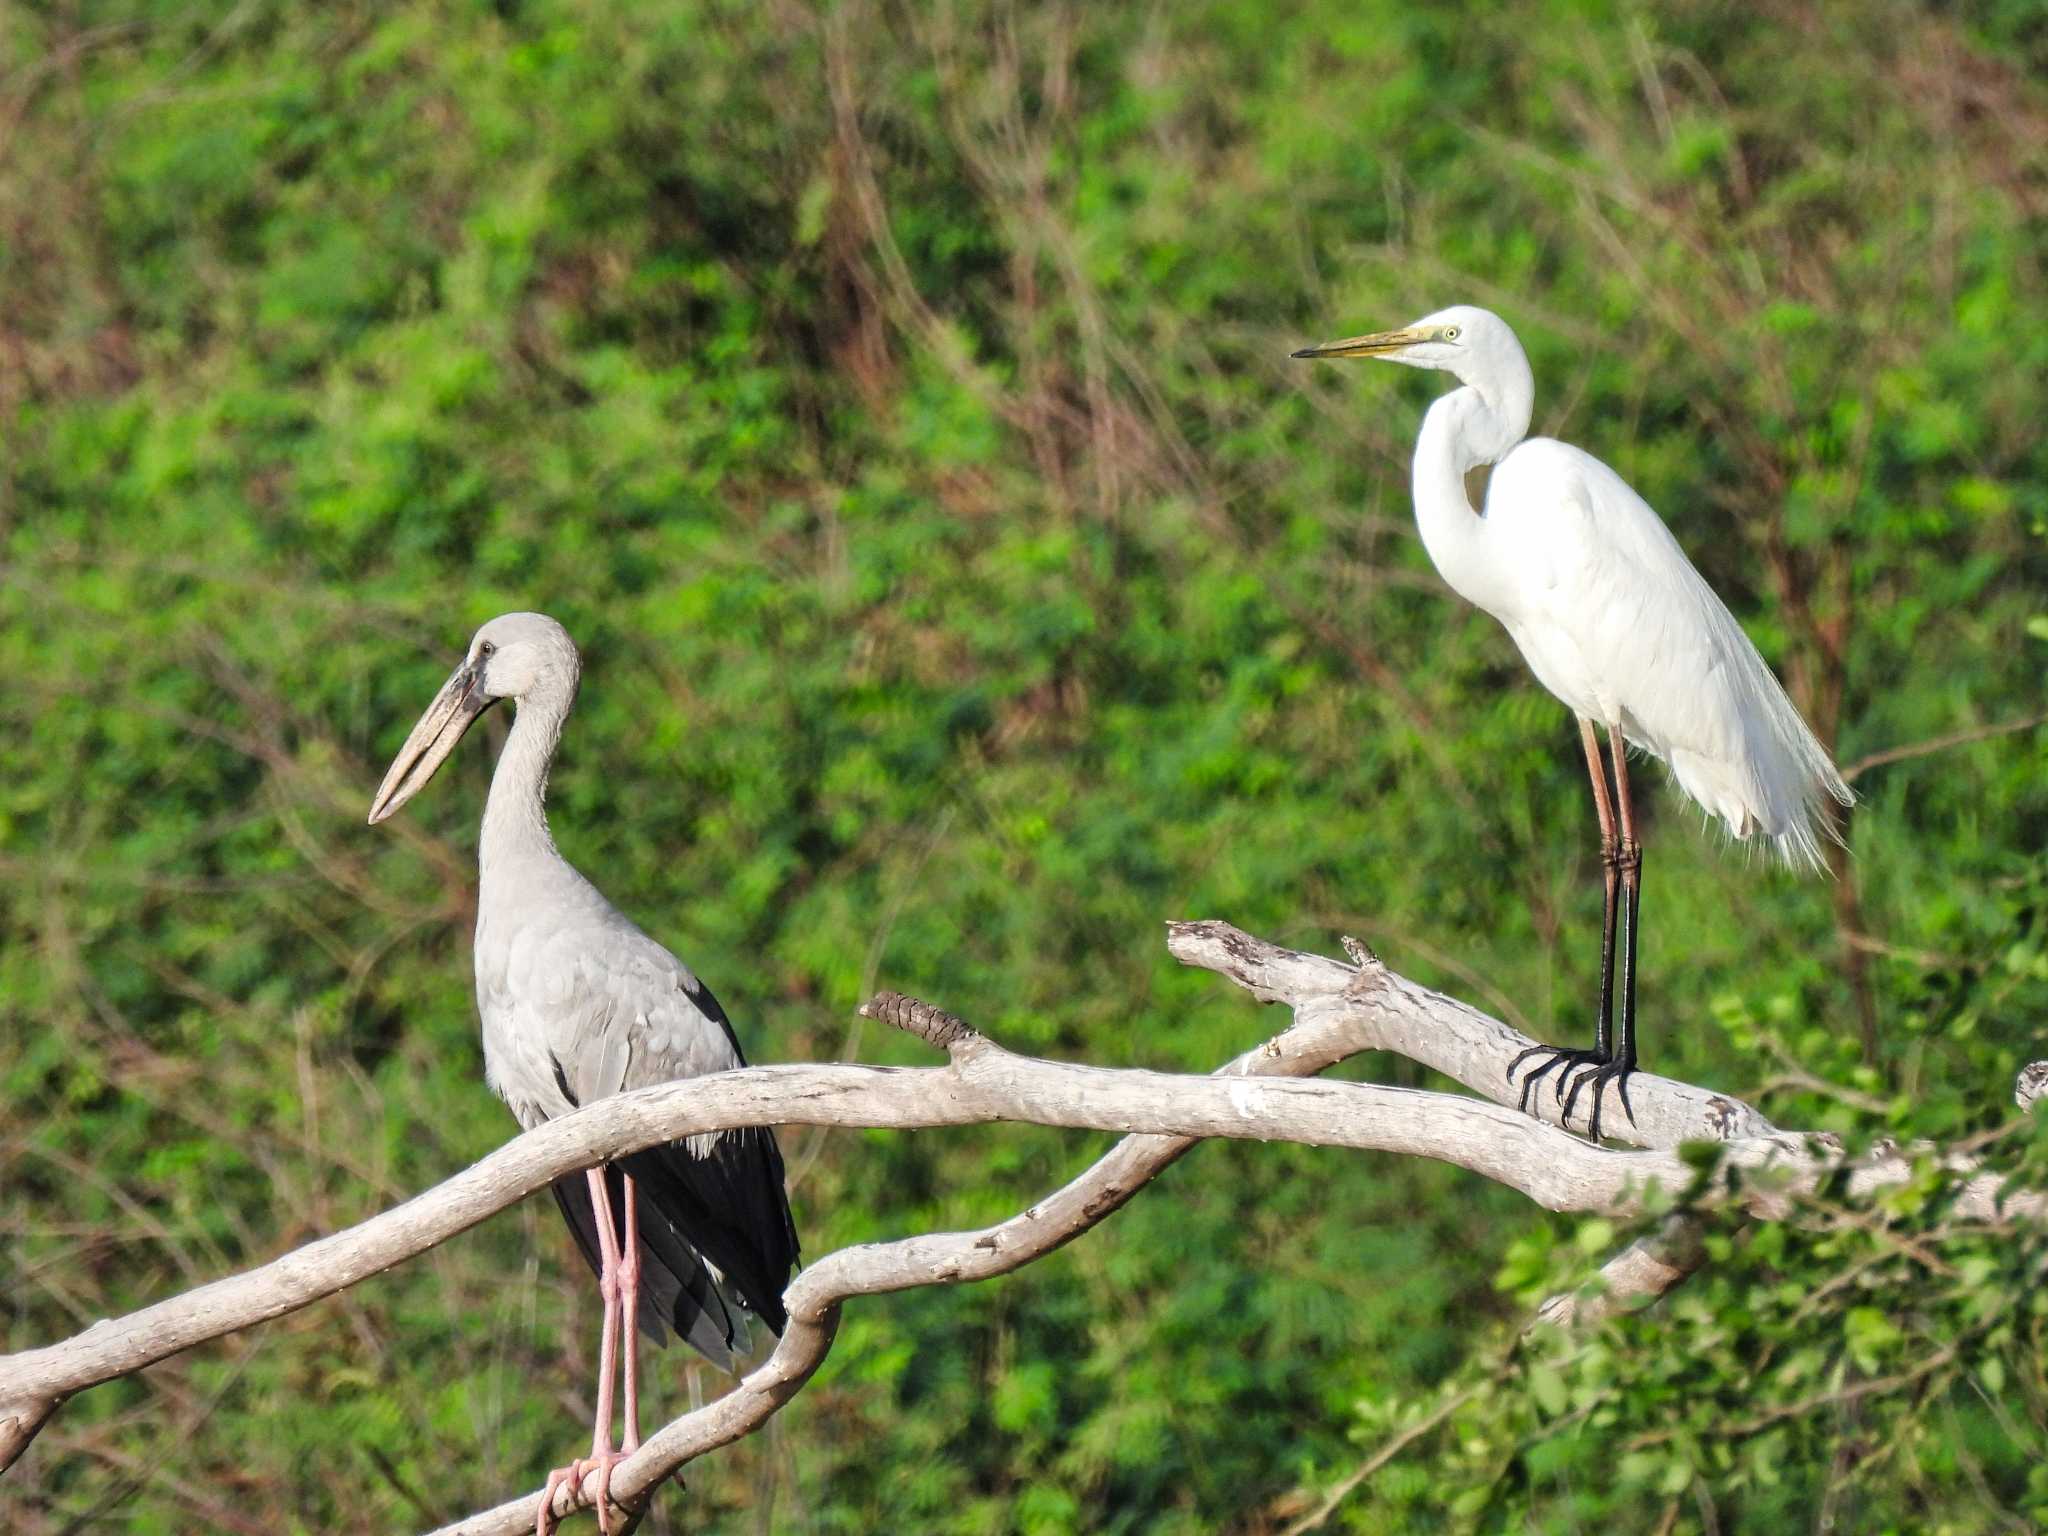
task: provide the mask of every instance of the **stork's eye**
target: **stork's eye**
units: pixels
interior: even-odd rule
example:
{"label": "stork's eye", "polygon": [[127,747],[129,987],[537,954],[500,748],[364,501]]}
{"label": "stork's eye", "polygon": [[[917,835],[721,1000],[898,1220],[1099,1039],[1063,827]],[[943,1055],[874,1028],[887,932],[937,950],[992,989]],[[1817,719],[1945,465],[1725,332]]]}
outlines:
{"label": "stork's eye", "polygon": [[1443,341],[1456,341],[1460,334],[1460,328],[1454,325],[1446,327],[1440,334]]}
{"label": "stork's eye", "polygon": [[495,652],[496,648],[494,643],[487,640],[480,643],[478,650],[478,660],[488,660]]}

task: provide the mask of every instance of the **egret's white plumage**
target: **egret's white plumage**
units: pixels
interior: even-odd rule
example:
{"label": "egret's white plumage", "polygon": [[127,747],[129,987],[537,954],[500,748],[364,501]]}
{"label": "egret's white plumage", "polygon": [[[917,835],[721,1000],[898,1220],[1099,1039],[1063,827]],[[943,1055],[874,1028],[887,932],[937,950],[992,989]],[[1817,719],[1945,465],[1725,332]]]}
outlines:
{"label": "egret's white plumage", "polygon": [[[1681,789],[1740,838],[1765,835],[1788,864],[1818,868],[1827,827],[1823,799],[1851,803],[1851,792],[1737,621],[1698,574],[1662,520],[1611,468],[1582,450],[1551,438],[1526,438],[1534,397],[1533,376],[1521,345],[1505,322],[1485,309],[1458,305],[1424,317],[1395,335],[1414,338],[1396,350],[1341,352],[1350,342],[1311,350],[1322,355],[1365,355],[1450,372],[1465,386],[1435,400],[1425,417],[1412,466],[1415,507],[1425,546],[1449,585],[1502,622],[1541,683],[1579,716],[1611,728],[1664,762]],[[1484,463],[1493,465],[1482,512],[1471,505],[1463,476]]]}
{"label": "egret's white plumage", "polygon": [[[516,717],[495,772],[483,819],[474,957],[487,1080],[526,1128],[615,1093],[745,1065],[729,1021],[709,991],[682,963],[615,908],[553,845],[543,806],[549,767],[578,687],[581,660],[566,630],[546,615],[514,612],[488,622],[401,749],[371,805],[372,823],[390,816],[426,784],[475,718],[499,698],[515,700]],[[781,1293],[798,1250],[773,1131],[748,1127],[629,1155],[608,1171],[558,1180],[554,1191],[580,1247],[605,1286],[607,1307],[629,1306],[640,1329],[660,1341],[671,1328],[727,1369],[745,1343],[748,1311],[779,1332],[786,1320]],[[609,1457],[609,1376],[601,1374],[595,1457]],[[628,1449],[637,1441],[631,1337],[626,1338]]]}
{"label": "egret's white plumage", "polygon": [[[1612,469],[1582,450],[1552,439],[1527,437],[1535,385],[1525,352],[1505,321],[1482,308],[1456,305],[1401,328],[1303,349],[1301,357],[1370,357],[1452,373],[1463,386],[1435,400],[1424,418],[1413,461],[1412,488],[1420,533],[1432,561],[1452,589],[1502,622],[1540,682],[1581,719],[1611,867],[1600,1043],[1583,1061],[1605,1066],[1616,879],[1625,879],[1630,893],[1629,992],[1624,1014],[1622,1078],[1632,1064],[1634,902],[1641,850],[1632,837],[1625,760],[1614,764],[1621,825],[1613,825],[1589,722],[1663,760],[1680,788],[1739,838],[1765,836],[1788,865],[1818,869],[1830,827],[1824,801],[1852,802],[1849,788],[1741,627],[1696,571],[1662,520]],[[1478,466],[1492,465],[1483,511],[1471,505],[1464,476]]]}

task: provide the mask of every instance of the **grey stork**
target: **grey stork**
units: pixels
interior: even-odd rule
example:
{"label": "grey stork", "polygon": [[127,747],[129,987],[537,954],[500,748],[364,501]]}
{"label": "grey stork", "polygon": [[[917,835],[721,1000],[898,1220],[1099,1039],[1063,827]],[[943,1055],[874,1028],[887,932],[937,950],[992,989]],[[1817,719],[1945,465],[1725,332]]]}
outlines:
{"label": "grey stork", "polygon": [[[543,805],[548,771],[580,681],[580,654],[561,624],[537,613],[508,613],[486,623],[397,753],[369,808],[373,826],[391,816],[426,785],[471,724],[500,698],[514,700],[516,717],[495,770],[483,817],[474,959],[487,1081],[526,1129],[614,1093],[746,1065],[733,1029],[721,1006],[695,974],[612,905],[553,845]],[[552,1190],[578,1246],[598,1277],[604,1304],[593,1452],[550,1475],[536,1528],[546,1536],[557,1486],[598,1469],[604,1487],[614,1464],[639,1445],[637,1367],[633,1323],[659,1345],[671,1330],[724,1370],[746,1351],[748,1313],[779,1334],[787,1323],[781,1294],[799,1254],[777,1141],[768,1127],[689,1137],[556,1182]],[[620,1450],[611,1447],[614,1386],[622,1354],[624,1427]]]}

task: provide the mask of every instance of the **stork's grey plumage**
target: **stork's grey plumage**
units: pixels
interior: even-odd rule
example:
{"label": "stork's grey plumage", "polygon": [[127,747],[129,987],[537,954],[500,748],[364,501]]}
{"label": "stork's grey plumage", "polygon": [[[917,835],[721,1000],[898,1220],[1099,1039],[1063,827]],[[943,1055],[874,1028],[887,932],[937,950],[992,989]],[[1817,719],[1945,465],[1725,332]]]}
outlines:
{"label": "stork's grey plumage", "polygon": [[[494,774],[483,820],[475,962],[487,1079],[526,1128],[621,1091],[745,1065],[728,1017],[698,977],[618,910],[555,849],[543,810],[547,773],[578,686],[581,660],[565,629],[544,615],[515,612],[486,623],[395,759],[369,813],[372,824],[390,816],[425,785],[473,720],[499,698],[515,699],[516,718]],[[575,1175],[557,1182],[555,1195],[585,1256],[603,1280],[605,1239],[638,1228],[637,1322],[658,1343],[670,1328],[728,1370],[746,1343],[745,1311],[779,1333],[787,1322],[780,1294],[799,1252],[774,1134],[761,1127],[698,1137],[625,1157],[602,1175],[611,1234],[599,1231],[595,1176]],[[626,1338],[629,1444],[637,1440],[630,1337]],[[609,1442],[608,1379],[601,1377],[599,1447]]]}

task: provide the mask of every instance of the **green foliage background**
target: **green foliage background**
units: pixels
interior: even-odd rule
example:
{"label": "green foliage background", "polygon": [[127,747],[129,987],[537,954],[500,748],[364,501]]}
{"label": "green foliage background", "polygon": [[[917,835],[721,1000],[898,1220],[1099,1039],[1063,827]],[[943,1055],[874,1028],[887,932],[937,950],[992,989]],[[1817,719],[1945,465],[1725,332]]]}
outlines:
{"label": "green foliage background", "polygon": [[[515,606],[557,614],[586,647],[586,685],[551,800],[561,846],[715,986],[757,1059],[922,1059],[850,1012],[879,983],[944,1001],[1017,1048],[1102,1063],[1207,1069],[1277,1026],[1231,988],[1164,957],[1161,919],[1211,915],[1311,948],[1357,932],[1400,968],[1553,1038],[1586,1032],[1599,897],[1575,734],[1496,627],[1440,587],[1409,523],[1406,456],[1434,378],[1288,361],[1291,347],[1473,300],[1504,312],[1538,369],[1538,426],[1599,452],[1656,504],[1848,764],[2035,715],[2047,656],[2048,35],[2035,4],[1492,4],[870,5],[75,0],[0,9],[0,1322],[9,1349],[44,1341],[346,1225],[464,1166],[512,1128],[480,1080],[466,937],[486,742],[387,829],[361,825],[380,767],[477,622]],[[1354,1530],[2027,1531],[2048,1520],[2040,1237],[1951,1221],[1935,1174],[1888,1206],[1715,1235],[1715,1264],[1664,1305],[1580,1340],[1514,1343],[1534,1299],[1581,1276],[1628,1233],[1551,1219],[1468,1175],[1405,1161],[1255,1145],[1204,1147],[1103,1230],[1012,1280],[858,1303],[821,1377],[772,1430],[695,1468],[650,1531],[1283,1531],[1397,1433],[1428,1422],[1330,1515]],[[1798,882],[1724,846],[1660,789],[1651,812],[1643,988],[1649,1061],[1852,1138],[1994,1131],[2048,1013],[2048,803],[2039,733],[2018,730],[1869,766],[1837,880]],[[534,1202],[349,1296],[78,1399],[0,1485],[0,1523],[18,1532],[407,1529],[531,1488],[581,1435],[596,1298],[546,1202]],[[927,1136],[789,1134],[793,1192],[807,1249],[1000,1218],[1087,1162],[1098,1139],[991,1128]],[[657,1369],[656,1411],[716,1382],[675,1356]],[[2041,1181],[2040,1126],[1991,1153]]]}

